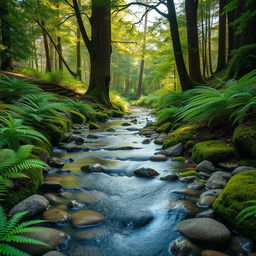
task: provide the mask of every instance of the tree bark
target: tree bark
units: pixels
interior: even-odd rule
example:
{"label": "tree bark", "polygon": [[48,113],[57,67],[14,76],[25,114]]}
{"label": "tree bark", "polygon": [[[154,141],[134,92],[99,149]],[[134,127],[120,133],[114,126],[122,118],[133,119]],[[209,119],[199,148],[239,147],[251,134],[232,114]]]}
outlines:
{"label": "tree bark", "polygon": [[45,30],[45,24],[43,20],[41,22],[42,27],[43,39],[45,51],[46,63],[46,70],[44,71],[49,72],[53,71],[52,70],[50,57],[49,46],[48,41],[47,34]]}
{"label": "tree bark", "polygon": [[201,75],[200,64],[199,46],[198,39],[197,17],[198,4],[198,0],[186,0],[185,3],[185,7],[187,26],[187,32],[188,50],[189,70],[190,78],[194,81],[199,83],[203,83],[203,80]]}
{"label": "tree bark", "polygon": [[226,4],[226,0],[219,0],[219,27],[218,46],[218,58],[216,72],[218,72],[224,68],[226,64],[226,14],[222,12],[224,12],[224,8]]}

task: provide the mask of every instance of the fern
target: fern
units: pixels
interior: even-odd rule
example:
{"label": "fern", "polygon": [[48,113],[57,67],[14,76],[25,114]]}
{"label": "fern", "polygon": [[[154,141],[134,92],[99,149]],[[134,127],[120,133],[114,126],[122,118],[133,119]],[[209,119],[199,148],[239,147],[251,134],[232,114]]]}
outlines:
{"label": "fern", "polygon": [[175,120],[176,116],[180,113],[180,108],[179,108],[172,106],[173,107],[163,109],[157,112],[156,116],[157,118],[157,123],[161,124],[162,123],[169,121],[171,121]]}
{"label": "fern", "polygon": [[256,217],[256,200],[249,200],[251,201],[246,201],[245,204],[250,204],[250,206],[248,206],[240,212],[237,216],[238,217],[236,217],[239,222],[239,223],[251,217]]}
{"label": "fern", "polygon": [[12,216],[9,220],[5,214],[3,209],[0,205],[0,255],[15,256],[29,256],[31,255],[18,249],[11,245],[10,243],[19,243],[32,244],[49,246],[43,242],[37,240],[32,238],[27,237],[22,234],[32,232],[46,232],[39,228],[29,226],[33,225],[38,224],[46,222],[42,220],[36,220],[21,222],[21,219],[27,214],[24,212],[18,213]]}

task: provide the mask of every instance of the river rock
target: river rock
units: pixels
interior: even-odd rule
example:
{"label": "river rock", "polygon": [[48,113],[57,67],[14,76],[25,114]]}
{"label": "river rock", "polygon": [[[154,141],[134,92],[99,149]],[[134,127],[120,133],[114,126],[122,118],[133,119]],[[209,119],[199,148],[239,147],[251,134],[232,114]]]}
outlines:
{"label": "river rock", "polygon": [[169,200],[168,207],[169,211],[175,211],[179,213],[184,215],[186,217],[193,217],[197,214],[198,210],[196,206],[190,201],[184,200],[171,200],[170,202]]}
{"label": "river rock", "polygon": [[149,159],[152,161],[160,162],[163,161],[167,161],[167,157],[165,155],[159,154],[157,155],[151,156]]}
{"label": "river rock", "polygon": [[172,174],[168,173],[169,174],[165,174],[160,177],[160,180],[174,181],[178,179],[178,176],[176,174]]}
{"label": "river rock", "polygon": [[78,193],[76,197],[78,201],[79,200],[81,202],[88,203],[92,203],[97,201],[98,200],[97,197],[97,193],[92,191],[83,191],[85,192]]}
{"label": "river rock", "polygon": [[200,196],[199,201],[198,199],[197,206],[200,208],[210,208],[213,204],[216,199],[216,197],[212,196]]}
{"label": "river rock", "polygon": [[176,145],[168,148],[164,150],[165,154],[165,155],[170,156],[180,156],[183,150],[183,146],[182,143],[180,143]]}
{"label": "river rock", "polygon": [[195,176],[191,175],[193,176],[179,177],[180,182],[181,181],[182,182],[189,183],[193,181],[198,177],[196,176]]}
{"label": "river rock", "polygon": [[218,197],[218,196],[222,191],[222,189],[212,189],[214,190],[209,190],[202,193],[201,196],[206,196],[204,197],[208,196],[211,196]]}
{"label": "river rock", "polygon": [[82,256],[80,255],[85,256],[103,256],[103,254],[102,254],[100,249],[98,247],[90,246],[86,245],[88,246],[79,246],[73,249],[75,250],[72,250],[72,256]]}
{"label": "river rock", "polygon": [[209,189],[221,189],[225,187],[227,182],[226,181],[224,178],[218,175],[213,175],[207,180],[206,184],[206,188]]}
{"label": "river rock", "polygon": [[77,135],[73,135],[71,136],[70,136],[67,142],[68,142],[68,143],[73,141],[78,145],[82,145],[85,141],[83,137]]}
{"label": "river rock", "polygon": [[56,157],[52,157],[54,158],[49,159],[48,163],[49,165],[50,166],[54,168],[62,168],[64,165],[63,161],[62,161],[58,158]]}
{"label": "river rock", "polygon": [[161,134],[161,135],[157,137],[154,141],[154,143],[158,145],[162,145],[163,144],[165,139],[166,139],[167,135],[168,134]]}
{"label": "river rock", "polygon": [[187,239],[182,237],[179,237],[170,244],[170,252],[172,256],[196,256],[200,255],[200,253],[201,249],[196,245],[191,242]]}
{"label": "river rock", "polygon": [[75,227],[82,227],[88,225],[96,224],[100,222],[104,221],[104,216],[99,213],[95,211],[89,210],[80,210],[82,211],[78,211],[72,214],[71,217],[72,225]]}
{"label": "river rock", "polygon": [[196,170],[198,171],[207,172],[213,172],[215,171],[215,167],[212,162],[208,161],[209,160],[205,160],[203,161],[196,166]]}
{"label": "river rock", "polygon": [[9,214],[12,215],[16,214],[17,213],[26,211],[27,212],[26,217],[30,218],[39,214],[46,210],[49,205],[49,201],[44,197],[40,195],[33,195],[25,199],[16,205],[10,210]]}
{"label": "river rock", "polygon": [[213,250],[205,250],[201,252],[201,256],[230,256],[230,255],[225,253]]}
{"label": "river rock", "polygon": [[135,212],[137,213],[132,213],[125,216],[125,218],[120,221],[125,227],[130,227],[132,226],[134,228],[140,228],[145,226],[152,221],[154,217],[153,216],[151,213],[143,212]]}
{"label": "river rock", "polygon": [[42,227],[36,227],[46,231],[44,232],[39,232],[33,233],[35,232],[29,233],[25,233],[24,236],[26,236],[30,238],[38,240],[47,244],[48,246],[41,245],[27,244],[23,244],[19,243],[16,247],[21,250],[33,256],[39,256],[43,255],[43,254],[56,249],[60,247],[66,242],[68,238],[68,234],[62,231],[60,231],[55,229]]}
{"label": "river rock", "polygon": [[152,141],[149,139],[144,139],[142,142],[142,144],[148,144]]}
{"label": "river rock", "polygon": [[60,196],[66,199],[69,199],[74,195],[70,192],[62,192],[58,194],[60,195]]}
{"label": "river rock", "polygon": [[93,122],[90,122],[89,125],[89,130],[95,130],[100,128],[101,127],[97,124]]}
{"label": "river rock", "polygon": [[214,213],[213,209],[208,209],[208,210],[201,212],[196,215],[197,218],[206,218],[204,217],[210,218],[214,218]]}
{"label": "river rock", "polygon": [[58,192],[62,189],[62,185],[58,182],[54,182],[47,181],[43,182],[40,186],[40,190],[43,192]]}
{"label": "river rock", "polygon": [[61,202],[61,200],[57,197],[58,196],[52,193],[47,193],[42,195],[50,202],[50,204],[54,205],[62,203]]}
{"label": "river rock", "polygon": [[177,194],[187,196],[197,196],[199,194],[198,191],[188,188],[184,188],[180,189],[177,189],[171,190],[171,192]]}
{"label": "river rock", "polygon": [[122,126],[131,126],[133,124],[126,122],[125,122],[120,125]]}
{"label": "river rock", "polygon": [[43,219],[44,219],[52,223],[65,223],[69,218],[68,213],[62,210],[57,208],[53,208],[53,209],[48,210],[44,212],[43,213]]}
{"label": "river rock", "polygon": [[216,171],[218,172],[214,172],[211,176],[216,175],[218,175],[225,179],[227,182],[232,176],[232,174],[228,172],[220,171]]}
{"label": "river rock", "polygon": [[104,238],[110,236],[111,234],[108,230],[99,228],[88,228],[90,229],[85,229],[74,233],[74,237],[78,239],[85,240],[91,240]]}
{"label": "river rock", "polygon": [[89,139],[98,139],[99,137],[98,136],[93,134],[90,134],[86,137]]}
{"label": "river rock", "polygon": [[70,209],[75,210],[73,209],[78,209],[83,207],[83,204],[78,202],[75,200],[71,200],[67,203],[67,207]]}
{"label": "river rock", "polygon": [[203,189],[205,187],[205,183],[203,182],[194,182],[190,184],[189,183],[188,188],[192,189],[197,190]]}
{"label": "river rock", "polygon": [[52,251],[48,252],[42,255],[43,256],[66,256],[66,255],[60,252],[56,251]]}
{"label": "river rock", "polygon": [[158,172],[151,168],[147,168],[141,167],[143,168],[140,168],[136,170],[133,172],[135,176],[144,177],[151,177],[158,176],[159,174]]}
{"label": "river rock", "polygon": [[235,252],[240,253],[238,252],[247,253],[252,252],[253,246],[253,241],[250,239],[245,237],[239,236],[232,236],[230,241],[229,248],[231,250]]}
{"label": "river rock", "polygon": [[100,172],[105,172],[105,169],[98,164],[94,164],[96,165],[86,165],[81,167],[81,171],[85,172],[85,173]]}
{"label": "river rock", "polygon": [[231,234],[227,227],[221,223],[213,219],[209,218],[194,218],[192,219],[184,220],[178,225],[177,230],[183,234],[185,236],[191,239],[199,242],[215,244],[222,244],[227,242],[230,238]]}
{"label": "river rock", "polygon": [[109,132],[115,132],[116,130],[112,128],[110,128],[105,131]]}
{"label": "river rock", "polygon": [[253,167],[244,166],[240,166],[236,168],[235,168],[232,173],[232,175],[235,175],[242,172],[251,170],[255,170],[255,168]]}
{"label": "river rock", "polygon": [[198,174],[199,174],[201,178],[209,178],[211,175],[207,173],[203,172],[199,172]]}

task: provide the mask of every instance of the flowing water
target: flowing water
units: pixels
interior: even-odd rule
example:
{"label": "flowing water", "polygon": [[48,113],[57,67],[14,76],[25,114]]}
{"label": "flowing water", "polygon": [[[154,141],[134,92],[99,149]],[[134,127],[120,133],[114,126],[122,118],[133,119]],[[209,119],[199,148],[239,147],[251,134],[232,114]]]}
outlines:
{"label": "flowing water", "polygon": [[[140,136],[136,130],[145,127],[147,120],[153,119],[147,110],[140,108],[133,110],[132,116],[108,121],[100,124],[102,128],[90,132],[87,127],[79,129],[80,136],[86,138],[86,142],[80,146],[84,151],[73,153],[68,153],[64,150],[57,148],[53,152],[65,162],[64,169],[72,172],[60,173],[52,172],[46,177],[46,181],[55,181],[60,182],[69,198],[63,200],[62,204],[66,204],[70,200],[76,200],[82,203],[81,209],[88,209],[97,211],[105,216],[105,221],[97,225],[84,228],[74,228],[69,224],[56,227],[69,233],[71,237],[66,247],[61,250],[71,256],[96,256],[100,255],[109,256],[163,256],[170,255],[168,249],[170,242],[176,239],[179,235],[175,228],[179,222],[186,217],[184,212],[178,207],[171,211],[169,206],[170,202],[177,201],[177,195],[171,192],[173,189],[185,187],[185,184],[178,181],[164,181],[159,179],[162,174],[185,170],[186,165],[169,160],[164,162],[153,162],[148,159],[162,146],[154,144],[152,140],[151,144],[141,144],[145,137]],[[143,178],[134,176],[133,171],[141,167],[151,167],[161,174],[154,178]],[[84,173],[80,171],[80,167],[88,164],[91,165],[98,164],[107,170],[106,173]],[[139,121],[131,126],[122,126],[121,124],[135,118]],[[98,138],[87,139],[89,134],[98,136]],[[76,210],[69,210],[71,215]],[[106,131],[110,128],[116,131]]]}

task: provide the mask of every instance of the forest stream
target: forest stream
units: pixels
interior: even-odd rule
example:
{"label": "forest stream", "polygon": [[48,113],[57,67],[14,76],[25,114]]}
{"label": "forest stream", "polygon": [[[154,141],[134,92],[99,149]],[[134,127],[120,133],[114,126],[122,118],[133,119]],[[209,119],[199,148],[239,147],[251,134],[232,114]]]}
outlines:
{"label": "forest stream", "polygon": [[[168,251],[170,242],[180,236],[174,227],[189,214],[181,204],[185,199],[171,191],[178,188],[183,188],[187,185],[179,181],[170,181],[160,180],[161,176],[167,173],[172,173],[176,171],[182,171],[187,164],[177,162],[169,160],[161,162],[153,162],[148,159],[162,147],[151,141],[150,145],[141,143],[146,138],[138,134],[139,129],[143,128],[147,122],[154,119],[148,110],[141,108],[134,108],[131,115],[122,118],[110,120],[101,124],[100,129],[90,131],[84,127],[77,128],[74,132],[85,138],[86,142],[79,146],[81,150],[74,153],[67,153],[65,149],[55,148],[54,154],[64,161],[65,165],[62,171],[56,169],[51,171],[46,177],[46,181],[60,182],[63,186],[64,198],[60,199],[58,207],[63,208],[69,201],[76,200],[77,209],[69,209],[70,214],[80,210],[95,210],[104,216],[105,220],[97,225],[75,228],[70,224],[64,224],[57,227],[71,235],[66,248],[61,248],[67,255],[78,256],[96,256],[100,255],[113,256],[129,255],[134,256],[165,256],[170,255]],[[141,167],[152,168],[161,174],[153,178],[134,177],[133,171]],[[85,165],[99,165],[104,168],[105,172],[85,173],[79,169]],[[126,126],[127,122],[132,125]],[[63,147],[68,148],[70,144]]]}

